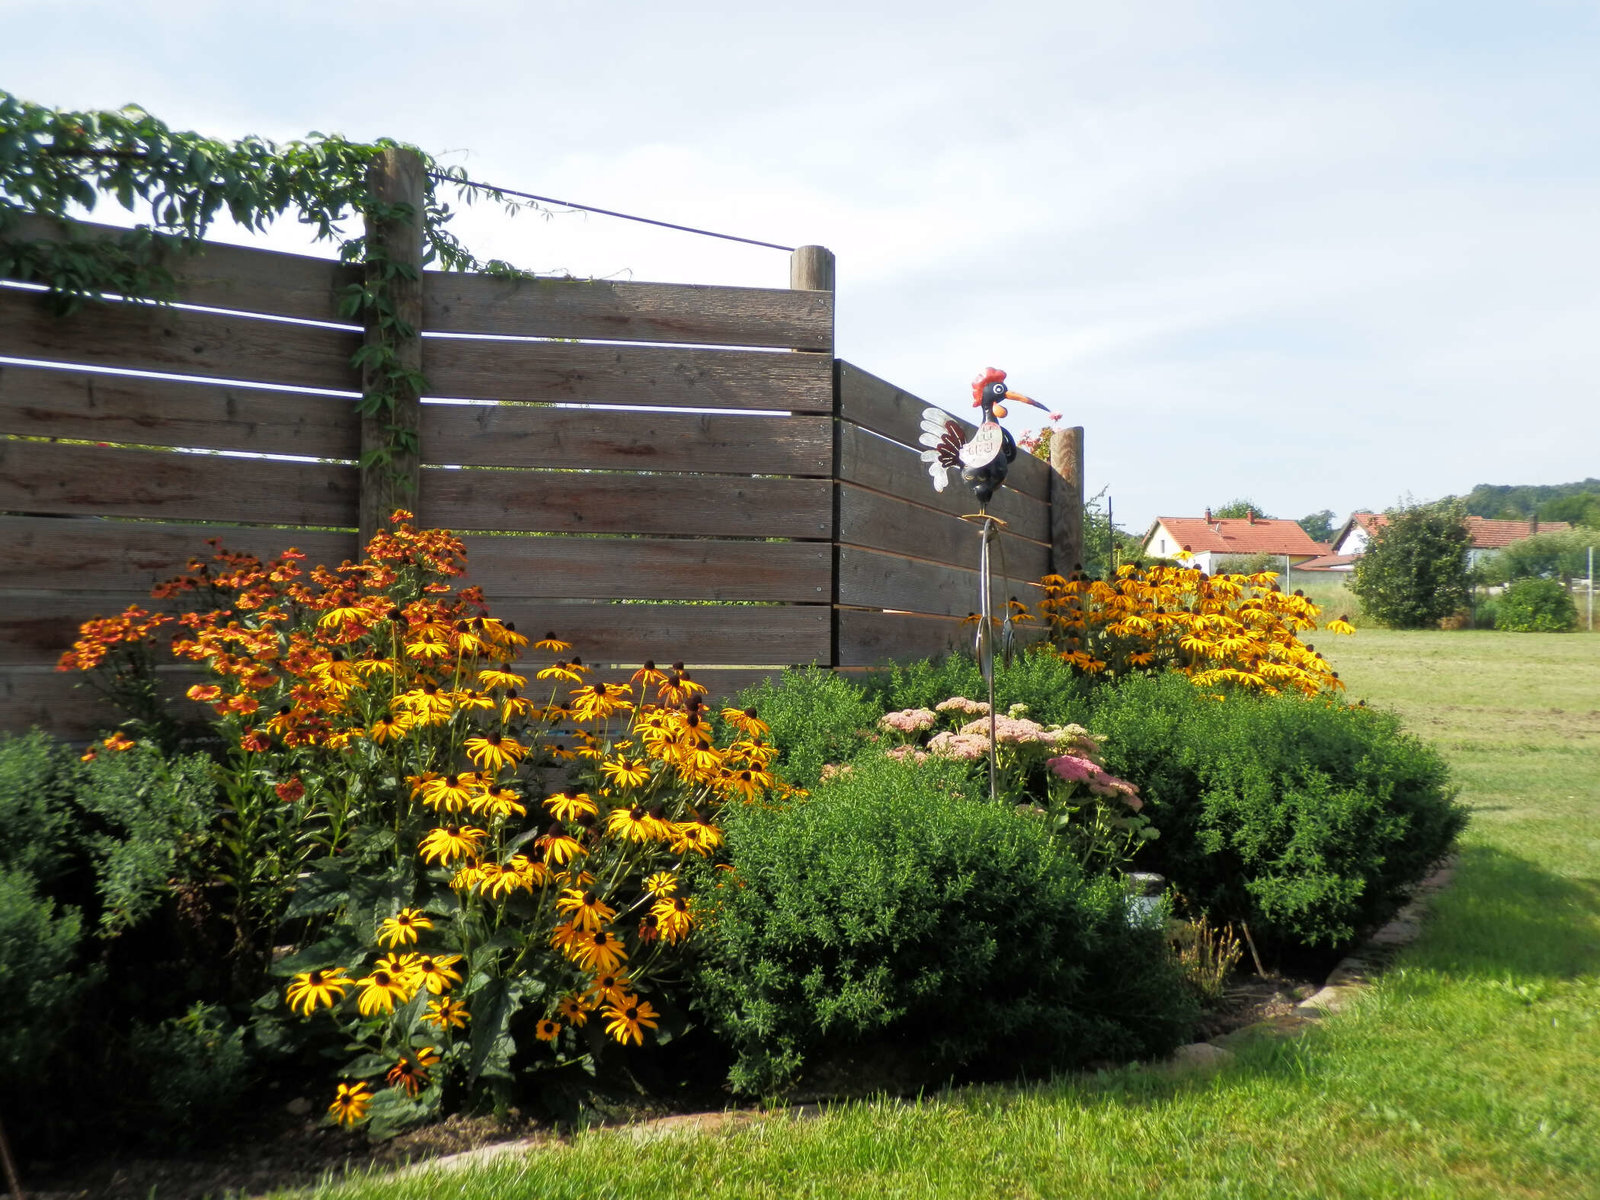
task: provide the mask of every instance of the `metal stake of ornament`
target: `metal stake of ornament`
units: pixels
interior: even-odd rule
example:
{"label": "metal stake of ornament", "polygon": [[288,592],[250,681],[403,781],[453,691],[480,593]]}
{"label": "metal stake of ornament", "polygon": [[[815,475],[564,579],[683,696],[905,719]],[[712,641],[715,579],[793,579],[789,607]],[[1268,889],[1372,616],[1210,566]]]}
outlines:
{"label": "metal stake of ornament", "polygon": [[988,764],[990,800],[998,800],[997,775],[997,747],[995,701],[992,593],[992,576],[990,547],[1002,522],[990,516],[981,507],[977,519],[982,523],[979,568],[980,601],[979,622],[975,645],[975,652],[987,689],[989,728]]}

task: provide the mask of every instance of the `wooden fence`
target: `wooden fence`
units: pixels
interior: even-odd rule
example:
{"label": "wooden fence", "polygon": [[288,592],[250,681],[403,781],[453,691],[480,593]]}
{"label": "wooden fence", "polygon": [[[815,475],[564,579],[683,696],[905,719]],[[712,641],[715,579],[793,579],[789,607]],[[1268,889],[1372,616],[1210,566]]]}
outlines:
{"label": "wooden fence", "polygon": [[[421,282],[421,356],[429,393],[420,407],[419,522],[460,532],[494,612],[528,631],[557,630],[591,662],[620,667],[681,658],[723,695],[781,666],[814,663],[854,669],[941,651],[966,640],[960,619],[976,606],[976,530],[958,518],[974,506],[964,486],[935,494],[914,445],[924,401],[833,357],[833,291],[492,278],[428,271]],[[319,562],[355,557],[362,488],[358,374],[350,363],[364,333],[339,317],[337,298],[356,270],[321,259],[219,245],[177,264],[178,304],[100,303],[62,318],[34,290],[0,285],[0,368],[0,729],[39,725],[77,737],[114,717],[75,677],[52,670],[82,620],[147,600],[151,583],[181,571],[210,537],[266,557],[294,545]],[[1010,523],[1001,542],[1012,580],[1034,580],[1052,566],[1052,470],[1021,456],[990,510]]]}

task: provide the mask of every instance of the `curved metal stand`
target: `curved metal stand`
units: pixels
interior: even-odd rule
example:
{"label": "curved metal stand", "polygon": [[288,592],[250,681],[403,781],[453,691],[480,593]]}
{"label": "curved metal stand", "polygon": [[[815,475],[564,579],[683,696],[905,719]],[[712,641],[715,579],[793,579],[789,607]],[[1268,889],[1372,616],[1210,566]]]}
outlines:
{"label": "curved metal stand", "polygon": [[975,652],[987,689],[989,725],[989,742],[988,759],[990,800],[998,800],[996,716],[995,710],[992,581],[990,546],[1005,521],[989,516],[981,506],[979,513],[961,519],[981,523],[979,574],[980,596],[978,629],[975,640]]}

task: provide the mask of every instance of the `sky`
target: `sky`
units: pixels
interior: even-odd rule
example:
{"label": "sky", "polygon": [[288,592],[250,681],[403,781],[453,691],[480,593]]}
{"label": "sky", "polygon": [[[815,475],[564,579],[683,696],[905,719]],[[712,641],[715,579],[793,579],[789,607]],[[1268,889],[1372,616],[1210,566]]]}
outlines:
{"label": "sky", "polygon": [[[297,138],[313,130],[408,141],[492,184],[785,244],[823,244],[838,256],[837,354],[953,412],[969,410],[971,377],[990,364],[1085,432],[1087,491],[1105,489],[1125,530],[1247,496],[1280,518],[1463,494],[1479,483],[1554,484],[1600,474],[1600,6],[1539,0],[1039,3],[558,3],[278,0],[273,4],[0,0],[0,87],[35,102],[76,110],[138,103],[173,126],[221,137]],[[480,205],[454,225],[471,250],[544,273],[690,283],[787,287],[789,255],[569,211],[511,217]],[[1020,433],[1043,416],[1018,406],[1006,423]],[[292,227],[268,238],[279,249],[305,245]]]}

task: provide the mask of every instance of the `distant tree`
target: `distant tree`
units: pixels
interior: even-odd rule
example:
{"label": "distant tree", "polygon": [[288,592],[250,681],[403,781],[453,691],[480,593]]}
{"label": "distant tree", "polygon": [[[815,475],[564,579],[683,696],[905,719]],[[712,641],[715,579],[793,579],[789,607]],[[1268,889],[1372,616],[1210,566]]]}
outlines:
{"label": "distant tree", "polygon": [[1268,519],[1275,519],[1259,505],[1249,498],[1240,498],[1220,506],[1212,506],[1210,511],[1214,519],[1240,519],[1248,517],[1252,511],[1257,518]]}
{"label": "distant tree", "polygon": [[1479,564],[1474,573],[1476,581],[1495,586],[1528,578],[1556,579],[1568,587],[1573,579],[1586,574],[1587,550],[1600,539],[1595,530],[1573,529],[1544,532],[1511,543]]}
{"label": "distant tree", "polygon": [[1595,529],[1600,527],[1600,491],[1579,493],[1546,501],[1539,506],[1538,516],[1541,521],[1562,521]]}
{"label": "distant tree", "polygon": [[1300,518],[1297,523],[1312,540],[1319,543],[1328,543],[1332,541],[1335,531],[1335,512],[1325,509]]}
{"label": "distant tree", "polygon": [[1359,597],[1364,611],[1382,624],[1395,628],[1426,628],[1464,607],[1469,597],[1468,550],[1471,538],[1466,526],[1464,504],[1452,499],[1428,505],[1416,505],[1388,510],[1388,521],[1374,532],[1363,555],[1356,560],[1349,589]]}
{"label": "distant tree", "polygon": [[[1600,493],[1600,479],[1590,477],[1578,482],[1548,485],[1502,485],[1478,484],[1463,498],[1467,514],[1493,519],[1528,519],[1536,514],[1545,517],[1542,506],[1551,501],[1586,493]],[[1565,520],[1570,518],[1552,516],[1548,519]]]}

